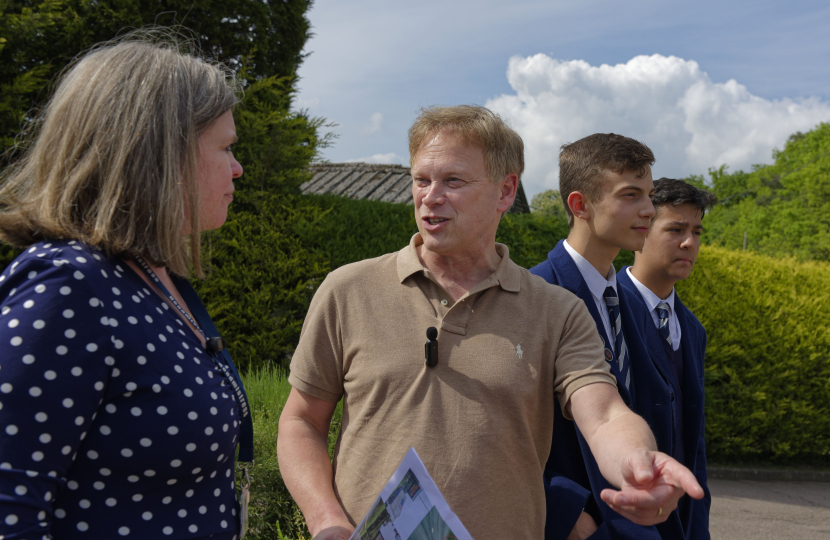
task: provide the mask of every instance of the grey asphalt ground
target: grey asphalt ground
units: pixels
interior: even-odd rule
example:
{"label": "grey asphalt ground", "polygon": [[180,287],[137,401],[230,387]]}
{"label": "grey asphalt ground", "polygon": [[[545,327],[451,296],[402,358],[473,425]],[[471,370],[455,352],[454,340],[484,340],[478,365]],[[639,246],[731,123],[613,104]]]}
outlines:
{"label": "grey asphalt ground", "polygon": [[713,498],[710,515],[710,532],[713,540],[830,540],[830,482],[761,482],[757,481],[710,479],[708,483]]}

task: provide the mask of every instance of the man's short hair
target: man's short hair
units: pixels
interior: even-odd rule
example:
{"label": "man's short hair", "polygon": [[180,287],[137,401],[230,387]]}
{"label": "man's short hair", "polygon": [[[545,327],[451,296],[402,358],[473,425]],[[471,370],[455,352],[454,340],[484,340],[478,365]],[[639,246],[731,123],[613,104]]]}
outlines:
{"label": "man's short hair", "polygon": [[717,197],[713,194],[705,190],[699,188],[682,180],[675,179],[671,179],[663,177],[654,182],[654,190],[652,198],[652,202],[655,210],[662,206],[678,206],[684,204],[693,204],[701,213],[701,217],[717,203]]}
{"label": "man's short hair", "polygon": [[567,203],[570,194],[576,191],[581,192],[588,201],[595,202],[602,197],[602,183],[605,177],[605,170],[620,174],[629,171],[634,171],[639,179],[648,173],[648,169],[655,161],[652,151],[644,144],[631,138],[612,133],[605,134],[599,133],[562,146],[560,152],[559,189],[568,218],[569,228],[574,226],[574,217]]}
{"label": "man's short hair", "polygon": [[446,129],[450,130],[466,144],[483,149],[487,174],[493,182],[497,182],[509,174],[514,173],[518,175],[520,180],[524,169],[524,146],[521,138],[500,116],[481,106],[460,105],[449,107],[434,107],[424,108],[409,130],[410,165],[414,164],[417,152],[429,136]]}

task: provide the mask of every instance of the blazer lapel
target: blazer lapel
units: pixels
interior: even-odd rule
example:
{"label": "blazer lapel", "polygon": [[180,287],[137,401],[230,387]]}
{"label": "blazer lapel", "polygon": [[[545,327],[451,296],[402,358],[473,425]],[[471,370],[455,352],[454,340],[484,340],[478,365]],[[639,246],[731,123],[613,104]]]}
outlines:
{"label": "blazer lapel", "polygon": [[662,378],[667,385],[670,384],[671,379],[668,369],[670,369],[662,343],[662,339],[658,331],[655,327],[645,301],[639,291],[631,280],[624,268],[617,275],[618,283],[625,289],[628,296],[635,296],[637,301],[643,306],[646,317],[642,322],[645,328],[644,335],[646,342],[646,347],[649,357]]}
{"label": "blazer lapel", "polygon": [[[551,265],[555,276],[560,286],[572,292],[583,301],[596,325],[598,333],[602,338],[605,348],[612,350],[614,341],[605,333],[601,317],[593,297],[578,268],[564,246],[564,240],[560,240],[555,247],[548,255],[548,261]],[[630,406],[632,405],[631,395],[621,380],[619,369],[615,362],[609,362],[611,370],[618,382],[618,389],[625,402]]]}

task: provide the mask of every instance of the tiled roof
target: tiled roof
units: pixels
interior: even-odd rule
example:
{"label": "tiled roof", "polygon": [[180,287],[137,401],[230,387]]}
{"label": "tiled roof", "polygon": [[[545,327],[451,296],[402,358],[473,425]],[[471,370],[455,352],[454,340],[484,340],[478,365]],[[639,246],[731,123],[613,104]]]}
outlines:
{"label": "tiled roof", "polygon": [[[313,163],[310,168],[313,175],[311,180],[302,184],[300,188],[303,194],[332,194],[355,199],[376,200],[386,202],[412,204],[410,168],[398,165],[358,163]],[[529,213],[529,207],[521,182],[511,213]]]}

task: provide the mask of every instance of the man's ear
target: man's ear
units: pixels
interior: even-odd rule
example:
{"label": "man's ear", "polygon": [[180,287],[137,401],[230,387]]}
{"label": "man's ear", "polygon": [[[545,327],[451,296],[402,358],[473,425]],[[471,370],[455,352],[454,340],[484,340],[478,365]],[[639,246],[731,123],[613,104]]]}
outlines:
{"label": "man's ear", "polygon": [[517,194],[519,179],[517,173],[510,173],[504,177],[500,183],[501,196],[497,208],[498,213],[503,213],[507,211],[513,203]]}
{"label": "man's ear", "polygon": [[581,219],[586,220],[590,219],[590,214],[587,208],[587,204],[588,202],[585,197],[581,192],[575,191],[569,195],[567,200],[568,206],[575,219]]}

